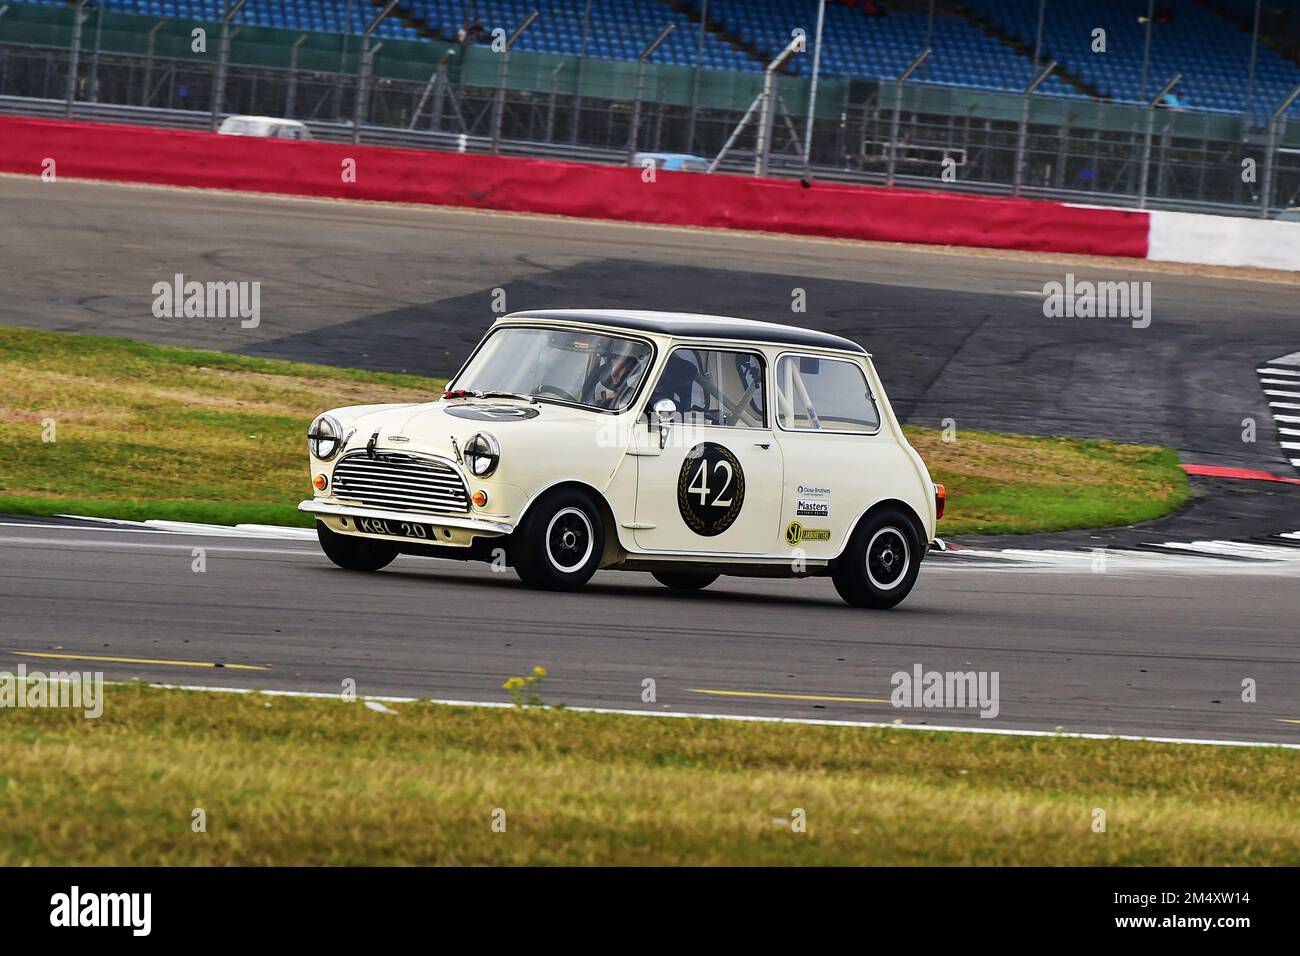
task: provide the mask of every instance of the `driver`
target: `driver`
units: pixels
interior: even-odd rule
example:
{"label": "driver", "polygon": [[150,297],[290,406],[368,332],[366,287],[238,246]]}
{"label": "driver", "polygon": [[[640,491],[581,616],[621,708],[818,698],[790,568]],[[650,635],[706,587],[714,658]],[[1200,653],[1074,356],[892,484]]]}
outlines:
{"label": "driver", "polygon": [[623,395],[637,382],[637,375],[642,359],[634,355],[621,354],[608,356],[604,365],[600,370],[591,389],[591,404],[603,409],[617,409],[622,402]]}

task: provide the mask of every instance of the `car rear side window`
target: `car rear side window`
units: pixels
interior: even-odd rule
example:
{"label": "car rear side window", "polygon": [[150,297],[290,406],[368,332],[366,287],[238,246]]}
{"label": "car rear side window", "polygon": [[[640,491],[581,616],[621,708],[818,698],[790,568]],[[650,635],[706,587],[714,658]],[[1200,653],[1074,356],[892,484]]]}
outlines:
{"label": "car rear side window", "polygon": [[864,373],[860,365],[853,361],[806,355],[783,355],[778,360],[776,370],[776,405],[778,422],[783,429],[873,433],[879,428],[880,418]]}

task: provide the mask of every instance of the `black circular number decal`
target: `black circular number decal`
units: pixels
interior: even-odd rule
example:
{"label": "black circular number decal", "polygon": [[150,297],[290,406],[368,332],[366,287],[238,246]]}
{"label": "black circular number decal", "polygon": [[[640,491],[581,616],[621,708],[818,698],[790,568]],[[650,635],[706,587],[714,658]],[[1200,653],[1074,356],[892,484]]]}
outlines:
{"label": "black circular number decal", "polygon": [[694,532],[702,536],[715,536],[722,533],[733,524],[743,505],[745,489],[744,475],[740,463],[731,451],[716,443],[706,442],[697,445],[688,452],[681,468],[677,489],[679,511],[686,525]]}

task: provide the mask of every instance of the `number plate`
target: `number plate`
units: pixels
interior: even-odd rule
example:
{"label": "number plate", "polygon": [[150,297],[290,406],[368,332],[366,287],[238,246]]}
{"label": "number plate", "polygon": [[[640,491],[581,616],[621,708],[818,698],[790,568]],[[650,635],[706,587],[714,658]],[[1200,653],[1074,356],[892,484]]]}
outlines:
{"label": "number plate", "polygon": [[365,517],[355,517],[353,521],[357,530],[365,533],[386,535],[433,541],[437,540],[436,530],[434,526],[420,523]]}

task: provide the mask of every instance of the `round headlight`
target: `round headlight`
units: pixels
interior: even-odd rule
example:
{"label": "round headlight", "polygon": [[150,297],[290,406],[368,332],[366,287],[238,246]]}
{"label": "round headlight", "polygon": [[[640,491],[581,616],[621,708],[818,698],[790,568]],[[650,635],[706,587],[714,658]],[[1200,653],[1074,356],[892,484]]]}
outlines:
{"label": "round headlight", "polygon": [[342,428],[338,421],[327,415],[321,415],[313,422],[307,436],[310,451],[313,456],[320,460],[328,461],[336,455],[340,449],[343,433]]}
{"label": "round headlight", "polygon": [[477,477],[482,478],[491,475],[497,467],[500,459],[500,450],[498,442],[491,434],[481,432],[474,435],[467,443],[464,450],[464,459],[471,473]]}

